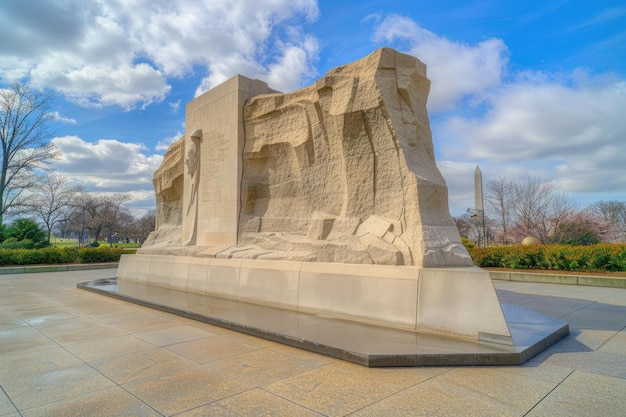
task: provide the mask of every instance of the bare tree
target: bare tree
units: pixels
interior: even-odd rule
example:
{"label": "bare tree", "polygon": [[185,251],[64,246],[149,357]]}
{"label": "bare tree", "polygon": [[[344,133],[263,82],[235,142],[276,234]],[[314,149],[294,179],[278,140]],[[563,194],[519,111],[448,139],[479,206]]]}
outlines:
{"label": "bare tree", "polygon": [[560,224],[556,229],[550,239],[552,243],[579,245],[589,245],[599,243],[603,224],[604,222],[584,211],[575,213]]}
{"label": "bare tree", "polygon": [[85,229],[83,220],[84,218],[84,211],[82,201],[78,196],[84,196],[86,192],[80,192],[75,196],[63,218],[59,219],[55,227],[61,237],[68,238],[77,238],[81,244]]}
{"label": "bare tree", "polygon": [[121,194],[105,195],[96,196],[86,193],[78,195],[75,199],[74,205],[81,208],[83,217],[82,222],[82,229],[81,236],[86,231],[92,238],[104,237],[114,233],[127,223],[132,217],[123,204],[129,200],[129,196]]}
{"label": "bare tree", "polygon": [[475,223],[469,214],[466,213],[458,217],[454,217],[453,220],[454,220],[460,236],[469,240],[471,240],[473,225]]}
{"label": "bare tree", "polygon": [[116,243],[116,244],[121,240],[128,238],[128,231],[132,229],[134,225],[137,220],[132,214],[126,207],[122,206],[122,209],[119,215],[115,224],[111,228],[109,234],[110,239],[109,241],[111,244]]}
{"label": "bare tree", "polygon": [[453,218],[461,237],[465,238],[477,244],[486,244],[493,240],[494,236],[493,229],[494,231],[495,222],[491,219],[487,217],[484,218],[484,226],[483,223],[483,219],[481,218],[477,220],[477,216],[469,213],[466,213],[461,216]]}
{"label": "bare tree", "polygon": [[514,212],[516,231],[520,240],[525,236],[534,236],[544,243],[548,242],[551,235],[575,213],[575,206],[571,199],[562,193],[558,192],[553,182],[543,182],[537,179],[530,179],[520,183],[516,183],[514,188],[515,196]]}
{"label": "bare tree", "polygon": [[155,230],[156,220],[156,210],[149,210],[148,212],[139,218],[134,220],[134,221],[127,231],[127,237],[132,239],[138,243],[143,243],[151,232]]}
{"label": "bare tree", "polygon": [[8,87],[0,90],[0,156],[2,163],[0,174],[0,224],[2,224],[4,215],[10,211],[26,206],[26,191],[37,183],[33,177],[33,170],[44,167],[55,155],[55,148],[48,142],[52,134],[48,131],[47,124],[53,118],[49,112],[50,99],[46,94],[33,90],[28,86],[13,81]]}
{"label": "bare tree", "polygon": [[41,182],[37,186],[36,190],[29,198],[29,207],[32,211],[43,223],[47,230],[48,238],[48,242],[50,242],[51,231],[58,222],[66,218],[72,209],[71,204],[76,194],[84,190],[79,186],[68,187],[69,177],[60,174],[52,173],[48,173],[43,177]]}
{"label": "bare tree", "polygon": [[498,179],[487,182],[487,190],[486,203],[490,213],[496,220],[496,224],[497,230],[495,239],[507,245],[510,241],[509,231],[513,223],[512,215],[515,208],[515,184],[503,177],[499,177]]}
{"label": "bare tree", "polygon": [[601,231],[600,235],[603,241],[614,242],[622,242],[626,241],[626,203],[619,201],[600,201],[589,205],[585,210],[600,221],[604,223],[604,230]]}
{"label": "bare tree", "polygon": [[626,203],[619,201],[599,201],[588,206],[586,210],[588,212],[601,220],[613,223],[626,223]]}

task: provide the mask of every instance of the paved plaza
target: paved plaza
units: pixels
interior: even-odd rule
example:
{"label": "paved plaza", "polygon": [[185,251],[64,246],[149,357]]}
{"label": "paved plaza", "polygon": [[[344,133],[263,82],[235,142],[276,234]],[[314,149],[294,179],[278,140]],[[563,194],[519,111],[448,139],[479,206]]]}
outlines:
{"label": "paved plaza", "polygon": [[484,367],[367,368],[78,289],[76,282],[115,277],[116,269],[0,275],[0,416],[327,416],[626,416],[626,289],[500,281],[495,282],[501,302],[521,306],[569,322],[571,335],[522,366]]}

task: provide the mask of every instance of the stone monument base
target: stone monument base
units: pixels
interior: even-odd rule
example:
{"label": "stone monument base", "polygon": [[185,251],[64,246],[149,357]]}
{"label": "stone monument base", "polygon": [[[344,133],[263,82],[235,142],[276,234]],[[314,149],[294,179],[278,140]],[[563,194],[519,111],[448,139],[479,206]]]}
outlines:
{"label": "stone monument base", "polygon": [[208,258],[138,254],[122,256],[118,270],[118,282],[131,282],[278,308],[298,312],[320,314],[337,318],[418,332],[428,332],[474,340],[513,345],[513,340],[489,274],[477,267],[421,268],[409,266],[361,265],[351,264]]}
{"label": "stone monument base", "polygon": [[[477,340],[467,337],[452,337],[435,332],[410,330],[405,326],[381,325],[379,320],[371,319],[375,310],[367,314],[369,320],[343,319],[336,315],[287,309],[266,304],[244,302],[231,297],[217,297],[202,293],[154,285],[146,282],[112,278],[77,284],[80,288],[241,332],[369,367],[416,366],[502,365],[520,365],[569,334],[568,323],[516,306],[502,305],[502,311],[512,337],[513,345]],[[155,267],[173,263],[171,259],[164,263],[154,263]],[[205,283],[210,287],[211,271]],[[189,265],[188,269],[197,271],[198,267]],[[131,266],[127,259],[123,262],[126,267]],[[198,283],[194,277],[186,282]],[[368,279],[362,278],[366,288]],[[402,310],[401,306],[396,306],[396,311]],[[242,274],[250,274],[249,269]],[[162,277],[168,274],[163,270]],[[416,281],[425,276],[421,274]],[[477,295],[471,291],[470,296]]]}

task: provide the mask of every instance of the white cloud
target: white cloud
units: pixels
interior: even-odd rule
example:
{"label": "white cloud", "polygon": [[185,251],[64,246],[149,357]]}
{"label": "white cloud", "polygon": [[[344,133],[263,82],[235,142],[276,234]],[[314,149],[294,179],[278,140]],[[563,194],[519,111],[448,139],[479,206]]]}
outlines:
{"label": "white cloud", "polygon": [[172,113],[178,113],[180,107],[181,101],[180,99],[174,102],[169,102],[168,104]]}
{"label": "white cloud", "polygon": [[53,85],[55,89],[82,106],[91,107],[98,107],[110,105],[118,105],[127,110],[134,108],[139,102],[144,107],[154,102],[159,102],[171,91],[164,75],[159,71],[146,64],[138,64],[131,67],[127,66],[120,66],[115,68],[97,67],[84,67],[74,70],[69,70],[63,74],[47,75],[38,78],[39,71],[33,71],[33,83],[41,87],[45,86],[44,81]]}
{"label": "white cloud", "polygon": [[603,191],[618,188],[623,184],[623,157],[626,153],[626,123],[623,117],[623,110],[626,106],[626,82],[613,82],[598,85],[592,77],[590,84],[582,85],[576,84],[572,78],[564,76],[551,78],[526,76],[504,86],[490,97],[491,109],[479,117],[452,117],[446,120],[440,128],[446,142],[442,151],[445,158],[483,161],[501,164],[541,164],[566,192]]}
{"label": "white cloud", "polygon": [[295,89],[301,86],[304,80],[308,77],[313,77],[317,75],[317,71],[311,64],[311,57],[317,58],[320,46],[316,38],[308,36],[301,45],[285,44],[280,44],[281,55],[275,62],[269,65],[267,73],[263,78],[267,79],[269,85],[281,91],[287,92]]}
{"label": "white cloud", "polygon": [[60,158],[53,163],[53,168],[58,172],[69,176],[74,183],[83,185],[90,191],[103,191],[113,190],[120,192],[152,188],[152,177],[162,160],[162,155],[148,155],[148,150],[145,146],[135,143],[125,143],[111,139],[101,139],[94,143],[90,143],[77,136],[54,137],[51,142],[60,150]]}
{"label": "white cloud", "polygon": [[376,25],[373,41],[389,43],[425,62],[432,82],[428,108],[438,113],[431,123],[439,167],[448,184],[452,214],[460,214],[473,205],[473,173],[477,164],[482,167],[484,183],[502,176],[514,181],[536,178],[554,181],[562,192],[588,200],[590,195],[604,196],[613,195],[622,200],[626,185],[623,166],[626,153],[626,120],[622,114],[626,104],[626,81],[615,75],[590,73],[577,68],[567,73],[544,73],[529,71],[511,71],[508,67],[508,49],[500,39],[488,39],[475,44],[455,42],[424,29],[409,18],[396,15],[369,17]]}
{"label": "white cloud", "polygon": [[376,43],[400,41],[406,44],[406,52],[417,57],[428,66],[428,76],[431,81],[431,92],[429,98],[429,109],[436,112],[452,109],[458,105],[460,100],[467,97],[480,100],[485,92],[499,85],[505,73],[506,66],[508,62],[508,49],[501,39],[487,39],[475,45],[452,41],[427,30],[421,27],[409,18],[397,15],[389,15],[383,19],[376,28],[373,38]]}
{"label": "white cloud", "polygon": [[448,187],[448,193],[449,205],[454,216],[462,214],[468,208],[473,207],[474,193],[474,171],[477,164],[465,162],[438,161],[437,165],[445,179]]}
{"label": "white cloud", "polygon": [[175,142],[180,139],[183,135],[183,133],[181,132],[177,132],[176,134],[170,137],[168,137],[158,142],[156,146],[156,151],[163,152],[167,151],[171,144]]}
{"label": "white cloud", "polygon": [[133,1],[89,0],[70,0],[40,4],[31,0],[24,1],[4,7],[5,17],[0,17],[0,33],[16,47],[4,48],[0,54],[0,77],[4,79],[29,78],[34,86],[51,88],[83,106],[102,106],[117,105],[127,109],[162,101],[170,91],[169,78],[186,76],[194,71],[207,71],[200,90],[208,88],[238,73],[253,77],[267,76],[274,79],[278,88],[296,88],[312,71],[312,65],[317,58],[317,41],[303,31],[302,26],[317,19],[319,12],[316,0],[137,0]]}
{"label": "white cloud", "polygon": [[49,113],[52,119],[53,120],[66,124],[75,125],[79,123],[74,119],[62,116],[58,111],[54,111]]}

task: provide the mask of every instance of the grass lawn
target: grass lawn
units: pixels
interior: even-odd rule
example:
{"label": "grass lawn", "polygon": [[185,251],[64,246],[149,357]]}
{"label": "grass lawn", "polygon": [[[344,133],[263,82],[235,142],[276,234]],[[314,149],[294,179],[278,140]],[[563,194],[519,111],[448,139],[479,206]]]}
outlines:
{"label": "grass lawn", "polygon": [[[51,247],[71,247],[78,246],[78,243],[76,239],[51,238]],[[124,248],[138,248],[142,246],[134,243],[121,243],[113,244],[113,247]],[[109,243],[105,241],[99,241],[99,244],[109,246]]]}

